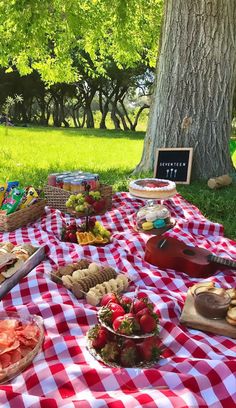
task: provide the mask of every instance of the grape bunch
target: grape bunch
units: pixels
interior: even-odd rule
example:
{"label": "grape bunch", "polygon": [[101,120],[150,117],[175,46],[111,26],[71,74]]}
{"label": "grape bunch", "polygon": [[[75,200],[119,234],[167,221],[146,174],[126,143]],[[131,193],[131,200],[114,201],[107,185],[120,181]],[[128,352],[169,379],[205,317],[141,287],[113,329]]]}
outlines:
{"label": "grape bunch", "polygon": [[80,193],[76,195],[71,195],[67,201],[66,202],[66,207],[74,210],[78,212],[86,213],[90,214],[95,213],[99,213],[104,210],[104,209],[106,205],[106,199],[102,197],[101,198],[101,193],[98,191],[91,191],[87,193]]}

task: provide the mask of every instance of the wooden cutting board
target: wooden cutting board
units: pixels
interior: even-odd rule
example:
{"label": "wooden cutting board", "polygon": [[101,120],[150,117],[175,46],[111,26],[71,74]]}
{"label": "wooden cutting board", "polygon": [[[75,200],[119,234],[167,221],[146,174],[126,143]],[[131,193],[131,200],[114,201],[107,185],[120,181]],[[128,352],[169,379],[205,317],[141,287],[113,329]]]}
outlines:
{"label": "wooden cutting board", "polygon": [[236,326],[231,325],[224,319],[209,319],[200,315],[196,310],[194,304],[194,299],[190,291],[188,291],[187,296],[182,313],[180,317],[180,323],[189,327],[192,328],[208,332],[233,338],[236,338]]}

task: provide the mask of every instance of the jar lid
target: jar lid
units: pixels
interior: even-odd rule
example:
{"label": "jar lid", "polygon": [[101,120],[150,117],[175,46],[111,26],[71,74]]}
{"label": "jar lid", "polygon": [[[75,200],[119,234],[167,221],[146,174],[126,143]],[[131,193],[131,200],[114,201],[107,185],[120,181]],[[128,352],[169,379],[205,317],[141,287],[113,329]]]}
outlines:
{"label": "jar lid", "polygon": [[72,185],[83,185],[84,183],[84,179],[83,179],[75,178],[77,179],[73,179],[71,182]]}
{"label": "jar lid", "polygon": [[70,182],[75,179],[74,178],[73,176],[67,176],[69,177],[64,177],[63,180],[63,182]]}

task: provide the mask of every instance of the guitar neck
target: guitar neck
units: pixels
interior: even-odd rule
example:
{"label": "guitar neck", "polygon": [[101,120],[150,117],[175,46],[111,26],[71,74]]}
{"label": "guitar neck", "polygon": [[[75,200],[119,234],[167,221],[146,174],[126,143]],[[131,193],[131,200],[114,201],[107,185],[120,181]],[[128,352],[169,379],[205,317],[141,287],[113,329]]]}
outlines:
{"label": "guitar neck", "polygon": [[209,261],[225,266],[230,267],[228,268],[236,269],[236,261],[235,261],[225,258],[213,255],[212,253],[210,256],[209,254]]}

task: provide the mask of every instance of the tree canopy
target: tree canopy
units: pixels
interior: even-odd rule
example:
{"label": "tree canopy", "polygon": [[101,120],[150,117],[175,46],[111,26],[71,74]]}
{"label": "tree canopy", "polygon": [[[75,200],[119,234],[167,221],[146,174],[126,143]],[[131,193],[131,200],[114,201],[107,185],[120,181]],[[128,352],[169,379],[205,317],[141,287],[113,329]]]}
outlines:
{"label": "tree canopy", "polygon": [[106,73],[106,66],[111,57],[119,67],[133,67],[138,63],[144,63],[150,66],[155,66],[157,50],[157,43],[160,29],[163,5],[163,0],[27,0],[1,0],[0,5],[0,65],[7,68],[7,72],[11,72],[15,66],[22,76],[31,73],[33,69],[37,70],[44,81],[49,83],[77,81],[79,77],[78,62],[89,72],[90,68],[81,51],[85,51],[90,57],[98,73]]}

